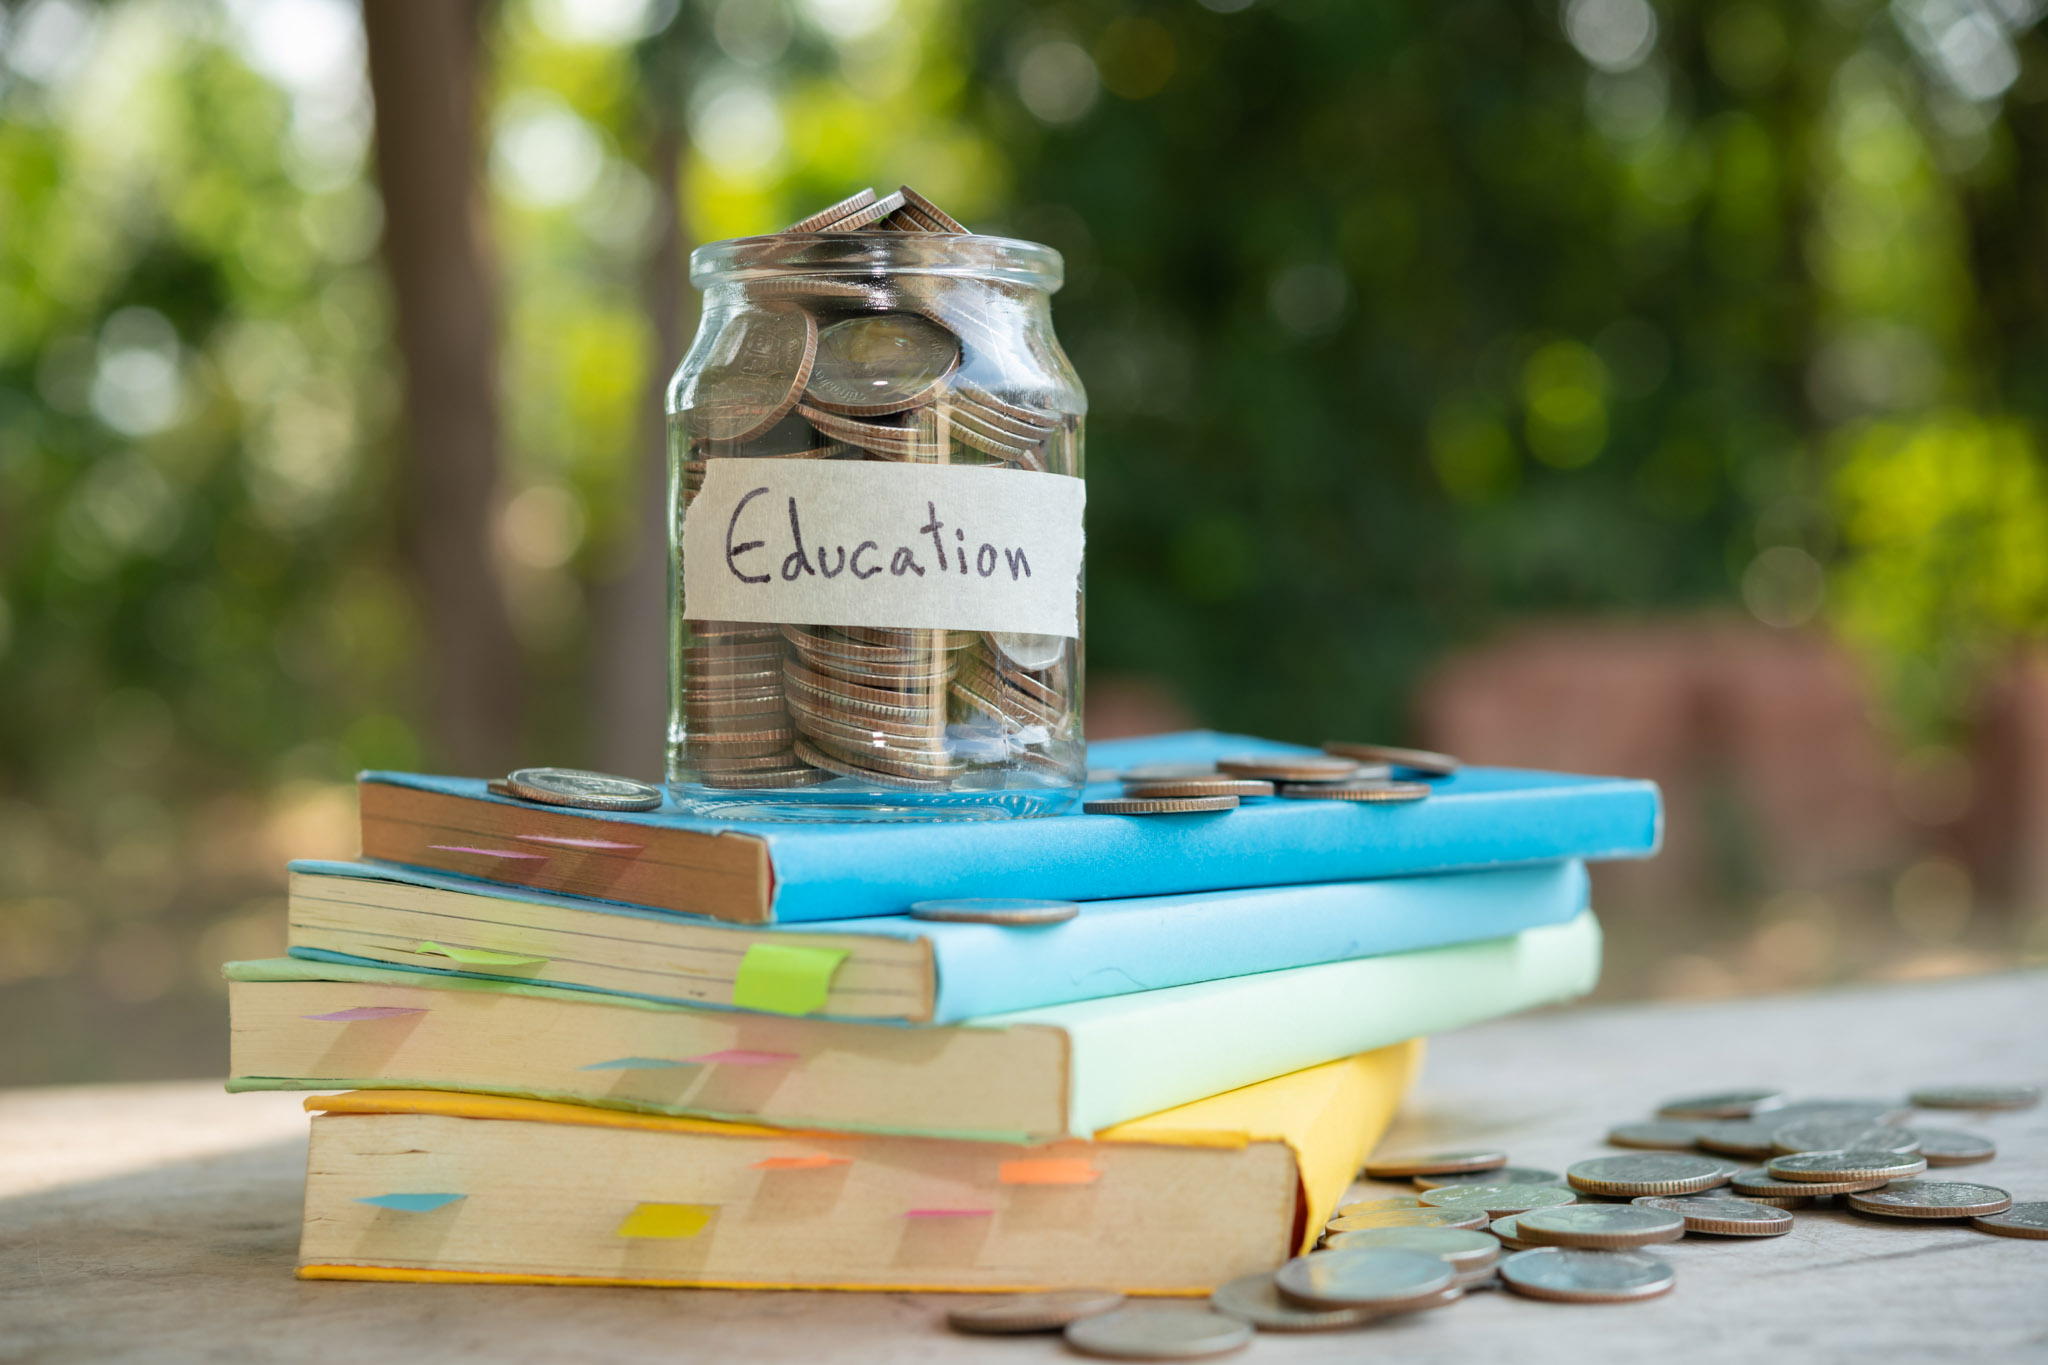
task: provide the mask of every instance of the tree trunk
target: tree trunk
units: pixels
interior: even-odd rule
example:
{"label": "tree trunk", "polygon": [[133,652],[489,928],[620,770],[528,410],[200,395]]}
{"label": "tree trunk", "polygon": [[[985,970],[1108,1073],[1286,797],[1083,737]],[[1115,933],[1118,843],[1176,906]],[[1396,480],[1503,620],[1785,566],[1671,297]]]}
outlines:
{"label": "tree trunk", "polygon": [[521,656],[495,569],[491,530],[498,489],[497,353],[495,285],[479,183],[479,69],[485,0],[364,0],[363,11],[375,115],[377,170],[385,211],[384,250],[396,304],[398,339],[406,376],[409,488],[407,539],[424,611],[432,678],[434,730],[424,747],[438,759],[475,773],[503,772],[514,759],[518,738]]}
{"label": "tree trunk", "polygon": [[676,101],[656,99],[659,121],[650,138],[651,171],[659,207],[644,274],[645,306],[655,343],[642,401],[643,434],[636,483],[637,511],[621,574],[600,587],[594,604],[596,642],[590,686],[598,707],[595,742],[599,763],[610,772],[657,779],[664,765],[668,660],[669,503],[664,402],[666,385],[684,350],[686,238],[680,216],[682,132],[670,108]]}

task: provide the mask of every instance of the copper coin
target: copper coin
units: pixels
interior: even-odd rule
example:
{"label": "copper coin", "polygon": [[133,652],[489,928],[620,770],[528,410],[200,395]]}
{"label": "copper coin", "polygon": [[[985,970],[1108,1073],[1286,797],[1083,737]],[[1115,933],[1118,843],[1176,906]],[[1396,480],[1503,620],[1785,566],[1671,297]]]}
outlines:
{"label": "copper coin", "polygon": [[1327,741],[1322,746],[1325,753],[1370,764],[1386,764],[1393,767],[1434,776],[1449,776],[1456,773],[1461,765],[1459,760],[1449,755],[1421,750],[1374,744],[1343,741]]}
{"label": "copper coin", "polygon": [[1090,814],[1137,816],[1230,811],[1237,808],[1239,802],[1236,796],[1126,799],[1106,799],[1083,802],[1084,812]]}

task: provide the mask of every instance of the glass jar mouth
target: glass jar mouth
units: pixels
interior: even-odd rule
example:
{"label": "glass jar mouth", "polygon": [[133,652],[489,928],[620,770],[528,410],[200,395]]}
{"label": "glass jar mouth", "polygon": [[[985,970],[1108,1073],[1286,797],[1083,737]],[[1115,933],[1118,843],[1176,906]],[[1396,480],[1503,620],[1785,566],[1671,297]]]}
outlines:
{"label": "glass jar mouth", "polygon": [[779,234],[717,241],[695,248],[690,257],[690,282],[700,290],[722,284],[814,274],[919,275],[990,279],[1054,293],[1064,281],[1064,262],[1059,252],[1043,244],[996,236],[881,231],[810,234]]}

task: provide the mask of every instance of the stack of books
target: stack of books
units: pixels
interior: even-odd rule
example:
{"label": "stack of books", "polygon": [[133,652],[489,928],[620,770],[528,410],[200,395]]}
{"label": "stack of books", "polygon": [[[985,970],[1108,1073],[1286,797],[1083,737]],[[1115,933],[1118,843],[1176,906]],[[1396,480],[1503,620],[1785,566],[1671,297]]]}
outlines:
{"label": "stack of books", "polygon": [[[718,823],[661,812],[614,814],[526,804],[477,781],[371,772],[360,780],[363,860],[292,865],[288,958],[229,964],[233,1088],[352,1092],[307,1099],[314,1112],[299,1274],[307,1278],[994,1291],[1083,1284],[1187,1295],[1278,1264],[1311,1243],[1415,1076],[1424,1035],[1585,993],[1599,972],[1600,932],[1587,906],[1586,859],[1647,856],[1658,843],[1659,796],[1648,782],[1467,768],[1409,806],[1270,799],[1223,814],[886,824]],[[1199,732],[1093,745],[1097,769],[1307,751],[1242,737]],[[1031,896],[1082,901],[1075,918],[1047,925],[926,922],[905,912],[927,898]]]}

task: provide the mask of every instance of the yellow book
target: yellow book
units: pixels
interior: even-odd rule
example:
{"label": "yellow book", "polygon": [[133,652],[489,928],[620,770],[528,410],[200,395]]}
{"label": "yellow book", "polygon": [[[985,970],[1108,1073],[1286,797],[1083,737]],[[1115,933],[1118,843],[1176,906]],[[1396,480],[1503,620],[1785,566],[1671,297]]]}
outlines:
{"label": "yellow book", "polygon": [[322,1279],[978,1292],[1105,1284],[1136,1294],[1198,1295],[1306,1249],[1388,1123],[1420,1063],[1421,1042],[1412,1040],[1244,1087],[1068,1141],[1040,1146],[784,1129],[453,1092],[372,1090],[315,1099],[299,1276]]}

